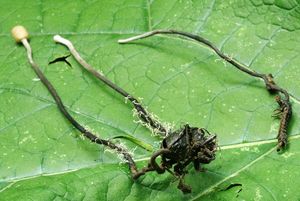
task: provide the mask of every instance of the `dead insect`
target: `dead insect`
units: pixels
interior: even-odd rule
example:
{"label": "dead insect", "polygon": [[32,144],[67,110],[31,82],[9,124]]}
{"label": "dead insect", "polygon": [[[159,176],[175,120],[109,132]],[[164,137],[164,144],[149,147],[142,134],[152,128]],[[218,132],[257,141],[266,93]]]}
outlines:
{"label": "dead insect", "polygon": [[279,142],[278,146],[277,151],[280,151],[279,147],[285,147],[287,143],[287,130],[289,121],[292,115],[292,111],[290,102],[283,99],[279,96],[274,97],[279,105],[279,108],[277,109],[275,115],[273,116],[278,116],[280,119],[280,125],[278,135],[277,137]]}
{"label": "dead insect", "polygon": [[242,64],[235,60],[231,57],[225,54],[216,46],[208,40],[200,36],[185,32],[173,30],[155,30],[153,31],[147,32],[140,35],[134,36],[130,38],[117,40],[119,43],[124,44],[132,41],[141,39],[153,36],[153,35],[162,34],[179,35],[196,41],[200,43],[204,44],[211,49],[221,58],[232,65],[239,70],[251,76],[262,79],[265,83],[266,89],[271,93],[275,93],[279,94],[276,100],[279,105],[280,109],[282,112],[280,124],[280,129],[279,127],[277,138],[278,139],[277,152],[285,148],[287,144],[287,130],[290,120],[292,113],[292,109],[290,101],[290,96],[288,92],[284,89],[278,86],[274,81],[272,74],[265,74],[259,73]]}
{"label": "dead insect", "polygon": [[[150,171],[155,171],[160,174],[164,173],[166,171],[179,178],[178,188],[184,193],[190,193],[191,189],[188,185],[184,184],[184,177],[187,172],[186,167],[191,163],[193,163],[196,170],[201,170],[201,164],[207,164],[215,159],[215,153],[217,149],[216,135],[210,134],[206,129],[202,128],[191,127],[187,124],[178,130],[174,131],[167,129],[157,120],[152,117],[143,106],[139,103],[137,99],[121,88],[109,80],[101,73],[97,71],[82,58],[80,56],[70,41],[58,35],[54,36],[54,41],[67,46],[71,53],[77,61],[79,63],[88,71],[100,80],[129,100],[130,100],[138,114],[138,116],[144,123],[147,127],[152,129],[162,135],[164,138],[161,145],[161,149],[153,153],[147,166],[139,170],[136,169],[131,171],[133,179],[137,179],[142,175]],[[159,165],[155,160],[160,156],[161,158],[161,162]]]}
{"label": "dead insect", "polygon": [[[188,172],[185,168],[191,163],[193,163],[195,170],[199,171],[203,170],[200,164],[207,164],[215,159],[215,153],[217,149],[216,135],[211,134],[205,129],[202,128],[190,127],[187,123],[184,127],[170,134],[162,140],[161,149],[155,152],[152,156],[148,164],[148,166],[133,174],[133,178],[136,179],[143,175],[147,172],[152,171],[156,171],[159,175],[167,171],[173,175],[179,178],[179,183],[177,187],[184,193],[190,193],[192,188],[184,183],[184,177]],[[157,165],[156,158],[161,155],[161,163]],[[173,167],[173,171],[171,170]]]}
{"label": "dead insect", "polygon": [[[170,171],[170,168],[174,167],[173,169],[176,176],[179,176],[180,179],[178,187],[180,189],[185,193],[191,192],[191,188],[183,183],[183,179],[184,175],[188,172],[185,169],[188,164],[193,163],[195,170],[199,171],[203,170],[200,164],[207,164],[215,159],[215,153],[217,149],[216,135],[212,135],[205,129],[201,128],[191,127],[187,123],[183,128],[171,134],[162,140],[162,152],[161,156],[162,160],[160,166],[154,164],[155,170],[159,173],[163,173],[165,170]],[[143,171],[140,172],[143,173]]]}

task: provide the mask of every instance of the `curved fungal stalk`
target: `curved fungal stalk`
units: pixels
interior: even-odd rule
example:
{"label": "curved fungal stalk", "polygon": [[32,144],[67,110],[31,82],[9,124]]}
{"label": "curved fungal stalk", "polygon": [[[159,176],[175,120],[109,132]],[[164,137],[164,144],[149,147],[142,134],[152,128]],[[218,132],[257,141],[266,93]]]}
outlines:
{"label": "curved fungal stalk", "polygon": [[137,99],[120,87],[115,84],[107,78],[105,76],[90,65],[83,59],[70,41],[64,38],[59,35],[55,35],[53,39],[54,39],[55,42],[65,45],[69,50],[71,54],[72,54],[79,64],[98,79],[120,94],[125,98],[129,100],[133,105],[138,114],[138,117],[145,123],[151,127],[154,131],[155,132],[161,134],[162,136],[166,136],[169,132],[160,122],[153,118],[141,104]]}
{"label": "curved fungal stalk", "polygon": [[17,43],[22,43],[26,50],[29,63],[36,74],[50,93],[55,101],[60,111],[69,122],[88,139],[92,142],[109,147],[110,149],[115,150],[118,154],[122,155],[125,160],[129,166],[131,172],[133,176],[137,173],[137,168],[135,163],[128,151],[120,146],[119,146],[108,140],[101,139],[91,132],[87,130],[78,122],[73,118],[67,110],[61,99],[59,95],[53,86],[40,69],[38,65],[34,61],[32,55],[32,50],[30,45],[27,39],[28,39],[29,35],[26,29],[22,26],[15,26],[12,30],[12,34],[15,39]]}
{"label": "curved fungal stalk", "polygon": [[288,92],[284,89],[277,85],[274,81],[272,74],[265,74],[259,73],[242,64],[235,60],[231,57],[223,53],[218,47],[208,40],[200,36],[185,32],[173,30],[155,30],[153,31],[147,32],[140,35],[134,36],[126,39],[122,39],[118,40],[118,43],[123,44],[131,42],[137,40],[153,36],[159,34],[179,35],[193,40],[205,45],[215,52],[218,56],[227,62],[231,64],[236,68],[241,71],[253,77],[259,78],[264,81],[267,90],[271,93],[277,93],[276,100],[279,106],[278,111],[279,111],[278,116],[280,116],[280,124],[277,137],[278,140],[277,151],[279,151],[285,148],[287,144],[288,137],[287,136],[287,131],[291,116],[292,116],[292,109],[290,101],[290,96]]}
{"label": "curved fungal stalk", "polygon": [[[217,150],[217,146],[216,135],[210,134],[205,128],[191,127],[187,124],[184,127],[174,131],[165,129],[159,122],[152,118],[151,114],[148,114],[147,112],[135,98],[118,86],[110,81],[105,76],[98,72],[85,61],[80,56],[70,41],[61,37],[57,35],[53,37],[55,41],[68,47],[71,53],[75,58],[84,68],[113,89],[131,101],[139,115],[140,119],[154,130],[157,130],[166,135],[162,141],[160,149],[153,153],[147,166],[141,169],[134,174],[133,175],[133,179],[137,179],[148,172],[155,171],[159,174],[162,174],[167,171],[179,179],[178,188],[184,193],[190,193],[192,188],[184,183],[184,177],[187,172],[186,168],[190,163],[194,163],[195,169],[199,170],[202,164],[207,164],[215,159],[215,153]],[[159,165],[156,160],[159,156],[161,160]]]}

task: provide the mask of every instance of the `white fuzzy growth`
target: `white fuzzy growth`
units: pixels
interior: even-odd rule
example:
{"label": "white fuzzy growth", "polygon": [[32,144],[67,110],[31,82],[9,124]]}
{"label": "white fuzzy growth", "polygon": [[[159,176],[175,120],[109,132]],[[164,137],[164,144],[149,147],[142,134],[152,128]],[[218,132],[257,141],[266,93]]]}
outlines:
{"label": "white fuzzy growth", "polygon": [[131,156],[133,156],[134,152],[134,150],[127,150],[125,145],[121,143],[120,142],[117,146],[121,148],[122,148],[123,152],[120,153],[120,152],[115,151],[116,155],[117,153],[118,158],[121,162],[122,163],[127,163],[128,161],[124,159],[124,157],[123,153],[127,153]]}
{"label": "white fuzzy growth", "polygon": [[166,135],[167,137],[170,133],[169,132],[173,130],[174,130],[175,126],[175,123],[174,122],[170,123],[163,122],[162,126],[163,125],[166,129],[167,131]]}
{"label": "white fuzzy growth", "polygon": [[104,147],[104,153],[116,153],[116,151],[109,148],[108,147]]}
{"label": "white fuzzy growth", "polygon": [[[168,132],[171,131],[174,125],[169,123],[161,123],[161,120],[155,114],[151,113],[148,112],[147,108],[144,108],[147,113],[151,119],[153,119],[155,121],[160,123],[166,130],[167,131],[166,136],[170,133]],[[140,119],[138,120],[134,120],[135,123],[138,123],[145,127],[149,129],[154,136],[161,136],[158,134],[162,132],[158,129],[153,129],[149,124],[144,122]],[[140,114],[134,107],[133,112],[133,117],[138,117],[139,119]]]}
{"label": "white fuzzy growth", "polygon": [[142,102],[144,98],[140,97],[138,97],[138,99],[141,103]]}
{"label": "white fuzzy growth", "polygon": [[129,99],[129,97],[127,96],[123,99],[125,99],[125,104],[127,104]]}

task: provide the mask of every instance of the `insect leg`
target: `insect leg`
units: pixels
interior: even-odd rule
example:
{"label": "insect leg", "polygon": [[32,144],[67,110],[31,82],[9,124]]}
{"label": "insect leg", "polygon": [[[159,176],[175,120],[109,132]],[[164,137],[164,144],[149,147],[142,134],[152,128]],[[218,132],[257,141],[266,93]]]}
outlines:
{"label": "insect leg", "polygon": [[155,171],[159,174],[160,174],[164,173],[167,168],[161,165],[159,165],[157,164],[156,159],[158,156],[163,156],[161,155],[169,153],[171,152],[167,149],[161,149],[157,151],[151,156],[151,157],[147,167],[145,167],[140,170],[133,173],[133,177],[134,179],[138,179],[139,177],[143,175],[147,172],[151,171]]}
{"label": "insect leg", "polygon": [[184,180],[184,176],[186,175],[181,175],[179,178],[179,182],[177,188],[181,190],[184,194],[189,193],[191,193],[192,189],[189,185],[185,184]]}

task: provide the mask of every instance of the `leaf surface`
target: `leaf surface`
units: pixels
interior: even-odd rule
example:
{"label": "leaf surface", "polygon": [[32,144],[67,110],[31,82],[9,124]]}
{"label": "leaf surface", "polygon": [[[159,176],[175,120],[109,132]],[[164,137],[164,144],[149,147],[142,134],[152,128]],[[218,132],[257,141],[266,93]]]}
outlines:
{"label": "leaf surface", "polygon": [[[1,46],[0,55],[0,200],[234,200],[297,200],[300,196],[298,189],[300,178],[297,170],[299,165],[299,124],[300,70],[299,3],[295,1],[266,0],[238,1],[182,1],[170,0],[66,1],[21,0],[16,2],[1,0],[0,41]],[[185,180],[194,188],[192,195],[182,195],[176,187],[177,183],[171,175],[148,174],[134,183],[130,178],[129,172],[119,156],[103,147],[88,142],[62,117],[49,93],[37,78],[27,61],[24,48],[15,44],[10,35],[10,29],[17,24],[23,24],[30,32],[34,58],[57,90],[68,109],[78,121],[106,139],[122,135],[131,135],[159,149],[161,139],[142,126],[136,123],[137,119],[133,117],[132,106],[121,97],[82,69],[73,58],[67,58],[73,68],[62,62],[48,65],[53,59],[69,54],[66,49],[52,41],[53,34],[59,34],[71,40],[85,59],[114,82],[135,96],[141,98],[144,105],[163,122],[171,123],[175,129],[188,123],[194,126],[203,127],[218,135],[218,142],[221,148],[215,161],[205,166],[206,172],[198,173],[191,169]],[[178,37],[158,36],[125,45],[117,45],[117,40],[155,29],[176,29],[202,35],[218,46],[222,51],[258,72],[273,74],[277,83],[292,94],[293,116],[289,132],[291,137],[289,149],[281,155],[274,150],[279,121],[271,116],[277,105],[273,96],[267,92],[262,82],[238,71],[221,60],[205,46]],[[145,165],[150,153],[121,138],[119,142],[133,152],[139,166]],[[229,184],[241,184],[227,190]]]}

